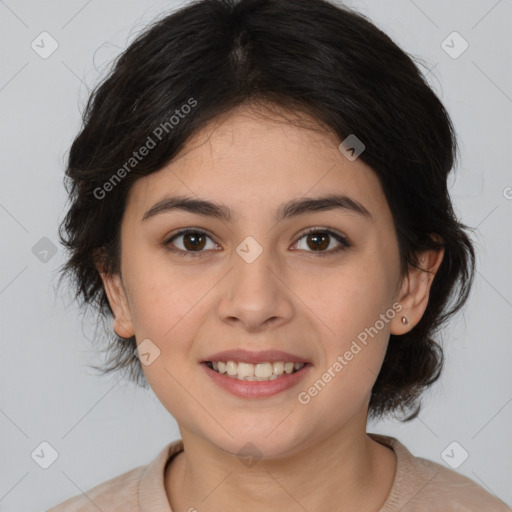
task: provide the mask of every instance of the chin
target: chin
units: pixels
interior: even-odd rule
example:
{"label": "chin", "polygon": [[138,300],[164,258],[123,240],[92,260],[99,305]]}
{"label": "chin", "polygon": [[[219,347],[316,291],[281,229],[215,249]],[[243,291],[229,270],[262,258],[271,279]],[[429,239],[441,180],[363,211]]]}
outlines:
{"label": "chin", "polygon": [[276,422],[275,417],[273,422],[255,422],[245,428],[238,424],[229,425],[224,423],[223,425],[232,437],[222,429],[218,430],[215,435],[208,435],[204,436],[207,440],[218,448],[232,455],[239,457],[243,463],[244,460],[255,461],[263,458],[268,460],[279,459],[292,455],[296,452],[304,441],[303,437],[309,437],[302,428],[300,434],[295,432],[289,425],[287,421],[281,418]]}

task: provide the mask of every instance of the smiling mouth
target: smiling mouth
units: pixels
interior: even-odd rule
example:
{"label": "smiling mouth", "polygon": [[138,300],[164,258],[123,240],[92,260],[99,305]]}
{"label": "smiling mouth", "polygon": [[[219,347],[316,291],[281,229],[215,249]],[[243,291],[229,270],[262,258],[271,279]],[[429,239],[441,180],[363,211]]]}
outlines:
{"label": "smiling mouth", "polygon": [[263,362],[255,364],[233,361],[206,361],[202,362],[212,370],[225,376],[240,380],[253,381],[268,381],[278,379],[297,372],[310,363],[298,363],[281,361],[269,362]]}

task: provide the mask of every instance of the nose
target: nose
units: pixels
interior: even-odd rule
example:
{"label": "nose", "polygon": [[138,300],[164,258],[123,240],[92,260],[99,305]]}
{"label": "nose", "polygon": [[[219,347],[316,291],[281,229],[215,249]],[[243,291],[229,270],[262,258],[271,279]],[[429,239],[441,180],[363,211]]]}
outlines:
{"label": "nose", "polygon": [[234,265],[221,286],[218,308],[218,314],[221,320],[234,325],[239,324],[247,331],[254,332],[277,327],[290,321],[294,311],[292,299],[293,295],[277,265],[270,259],[270,251],[264,250],[259,256],[252,261],[236,254],[233,259]]}

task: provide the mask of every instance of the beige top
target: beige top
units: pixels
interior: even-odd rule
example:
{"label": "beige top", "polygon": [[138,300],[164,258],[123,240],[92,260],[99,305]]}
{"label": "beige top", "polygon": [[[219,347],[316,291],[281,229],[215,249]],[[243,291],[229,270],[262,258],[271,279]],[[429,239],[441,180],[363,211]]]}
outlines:
{"label": "beige top", "polygon": [[[368,433],[371,438],[380,443],[389,446],[395,451],[397,458],[397,467],[391,490],[384,504],[378,512],[416,512],[420,511],[467,512],[512,512],[510,507],[470,479],[446,467],[432,461],[412,455],[405,446],[395,438],[378,434]],[[100,484],[83,494],[68,499],[47,512],[133,512],[172,512],[167,497],[164,484],[165,467],[172,457],[183,450],[183,444],[181,439],[166,445],[155,459],[148,466],[140,466]]]}

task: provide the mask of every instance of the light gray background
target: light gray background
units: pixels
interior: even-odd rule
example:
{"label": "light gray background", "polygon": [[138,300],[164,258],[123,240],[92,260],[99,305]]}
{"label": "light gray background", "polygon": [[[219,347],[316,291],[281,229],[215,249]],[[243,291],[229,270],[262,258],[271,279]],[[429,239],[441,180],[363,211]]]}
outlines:
{"label": "light gray background", "polygon": [[[55,295],[56,270],[64,261],[57,237],[57,227],[64,214],[66,197],[61,181],[68,148],[80,125],[80,114],[89,90],[102,75],[110,58],[116,56],[153,17],[183,4],[177,2],[128,0],[47,2],[0,0],[0,36],[2,49],[0,70],[1,156],[0,221],[3,245],[0,272],[1,349],[0,368],[0,511],[43,510],[112,477],[153,459],[166,443],[179,437],[176,423],[151,392],[139,390],[115,376],[101,378],[86,365],[100,361],[87,338],[93,332],[89,321],[66,299]],[[511,38],[512,4],[509,0],[455,1],[427,0],[359,1],[346,2],[366,14],[405,50],[424,59],[430,70],[423,70],[451,114],[461,142],[462,161],[450,183],[456,210],[463,222],[478,229],[478,273],[468,305],[444,333],[446,366],[440,381],[425,395],[421,416],[405,426],[394,420],[368,425],[368,430],[398,437],[414,454],[445,464],[440,453],[455,440],[470,454],[457,469],[512,506],[512,410],[511,333],[512,297],[511,252],[512,182],[510,159],[512,109]],[[58,459],[47,469],[40,468],[30,455],[45,440],[58,451]],[[50,58],[42,59],[30,45],[45,30],[60,44]],[[455,30],[469,43],[469,48],[455,60],[440,45]],[[45,263],[31,249],[45,236],[59,248]]]}

